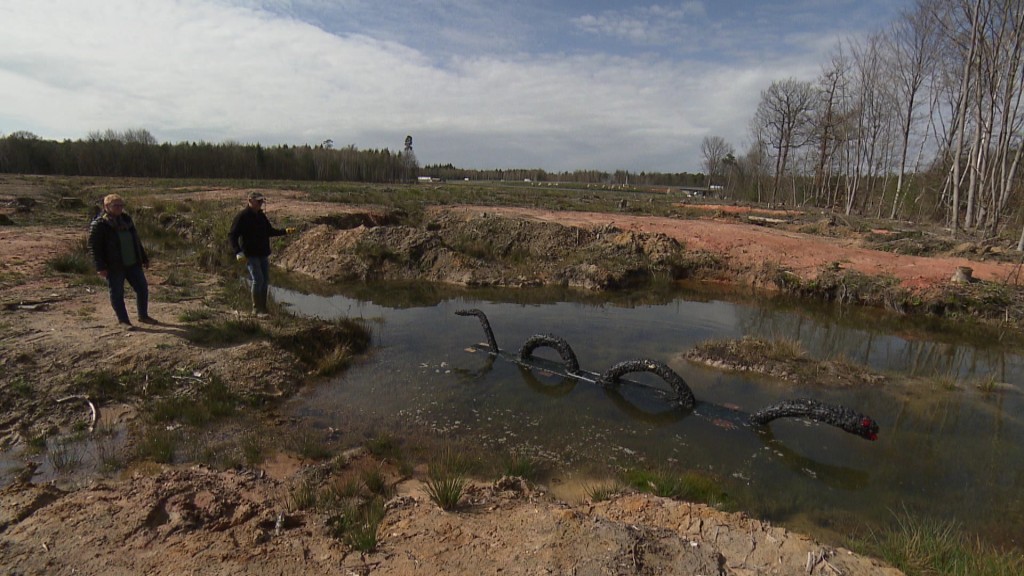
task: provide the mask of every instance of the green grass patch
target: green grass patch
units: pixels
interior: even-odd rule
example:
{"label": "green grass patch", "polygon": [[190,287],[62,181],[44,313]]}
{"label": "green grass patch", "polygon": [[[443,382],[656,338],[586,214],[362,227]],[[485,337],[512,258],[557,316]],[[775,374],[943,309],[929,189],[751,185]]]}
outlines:
{"label": "green grass patch", "polygon": [[179,321],[187,323],[199,323],[209,321],[215,318],[215,314],[211,309],[197,308],[190,308],[179,314],[178,319]]}
{"label": "green grass patch", "polygon": [[368,440],[365,445],[368,451],[377,458],[397,460],[400,459],[402,454],[400,444],[393,436],[386,434],[380,434]]}
{"label": "green grass patch", "polygon": [[223,320],[205,320],[190,326],[186,329],[185,338],[195,344],[208,347],[233,345],[254,340],[266,335],[259,322],[254,319],[246,318],[232,318]]}
{"label": "green grass patch", "polygon": [[432,471],[426,482],[426,491],[430,499],[443,510],[450,511],[457,509],[462,496],[465,490],[467,480],[464,476],[453,473],[436,473]]}
{"label": "green grass patch", "polygon": [[46,264],[49,269],[57,273],[79,275],[93,275],[94,271],[94,266],[89,251],[87,242],[84,238],[75,242],[70,249],[47,260]]}
{"label": "green grass patch", "polygon": [[147,415],[152,422],[164,424],[174,422],[198,427],[233,416],[237,413],[241,401],[240,397],[228,388],[220,379],[215,377],[200,386],[195,392],[194,396],[176,396],[155,401],[147,409]]}
{"label": "green grass patch", "polygon": [[22,375],[18,375],[13,377],[13,378],[9,385],[10,393],[17,397],[28,398],[34,395],[34,385]]}
{"label": "green grass patch", "polygon": [[336,373],[346,367],[356,355],[365,351],[371,343],[371,335],[365,324],[357,320],[344,318],[335,321],[313,323],[296,328],[272,329],[271,339],[275,345],[294,354],[304,363],[312,368],[316,374],[324,376]]}
{"label": "green grass patch", "polygon": [[622,491],[622,487],[616,483],[599,483],[592,485],[585,485],[584,490],[589,500],[594,503],[610,500]]}
{"label": "green grass patch", "polygon": [[385,476],[383,472],[380,468],[368,468],[360,473],[361,479],[363,484],[370,493],[377,496],[388,497],[392,494],[392,487],[388,484]]}
{"label": "green grass patch", "polygon": [[540,474],[541,469],[539,461],[531,456],[519,453],[514,453],[506,456],[504,460],[504,475],[521,478],[531,481],[536,481]]}
{"label": "green grass patch", "polygon": [[720,488],[717,480],[708,476],[694,472],[687,472],[680,474],[667,471],[656,471],[632,469],[625,473],[625,482],[630,486],[638,490],[673,499],[704,503],[717,507],[724,505],[729,501],[728,494]]}
{"label": "green grass patch", "polygon": [[333,455],[334,451],[322,433],[316,430],[304,429],[300,429],[292,433],[288,439],[288,448],[300,456],[305,459],[320,461],[329,459]]}
{"label": "green grass patch", "polygon": [[131,392],[125,384],[123,384],[119,375],[109,370],[97,370],[77,374],[72,384],[72,389],[77,393],[89,396],[91,399],[100,401],[109,400],[122,401],[128,398]]}
{"label": "green grass patch", "polygon": [[1003,552],[986,545],[966,534],[956,522],[943,520],[926,520],[912,517],[908,512],[896,516],[894,525],[888,529],[873,533],[866,544],[870,551],[904,572],[909,576],[1007,576],[1024,574],[1024,556],[1019,552]]}
{"label": "green grass patch", "polygon": [[290,511],[296,511],[311,510],[317,508],[319,492],[317,483],[312,478],[304,478],[291,486],[288,492],[287,499],[287,506]]}
{"label": "green grass patch", "polygon": [[69,473],[81,465],[83,458],[80,446],[71,439],[58,437],[47,440],[46,461],[56,473],[61,474]]}
{"label": "green grass patch", "polygon": [[250,467],[255,467],[265,460],[268,447],[263,434],[256,430],[250,430],[241,435],[238,442],[245,464]]}
{"label": "green grass patch", "polygon": [[181,434],[176,430],[168,430],[165,426],[154,425],[145,428],[136,446],[136,455],[138,459],[149,460],[159,463],[169,464],[174,462],[176,453],[181,443]]}
{"label": "green grass patch", "polygon": [[329,514],[327,522],[329,533],[334,537],[340,539],[353,548],[361,552],[366,553],[376,550],[378,541],[379,526],[385,515],[384,504],[382,498],[376,497],[365,503],[358,504],[349,500],[338,507]]}
{"label": "green grass patch", "polygon": [[430,461],[425,489],[430,499],[442,509],[448,511],[455,510],[458,506],[468,481],[466,475],[472,464],[463,454],[447,446]]}

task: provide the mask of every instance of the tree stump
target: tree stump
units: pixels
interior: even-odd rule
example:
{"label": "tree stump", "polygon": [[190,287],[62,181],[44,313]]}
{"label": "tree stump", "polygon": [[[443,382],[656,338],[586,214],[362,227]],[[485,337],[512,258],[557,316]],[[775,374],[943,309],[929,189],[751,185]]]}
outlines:
{"label": "tree stump", "polygon": [[974,281],[972,276],[973,272],[972,268],[965,266],[958,266],[951,279],[952,282],[957,283],[970,283]]}
{"label": "tree stump", "polygon": [[63,208],[77,208],[85,206],[84,200],[74,197],[61,197],[57,202],[57,206]]}

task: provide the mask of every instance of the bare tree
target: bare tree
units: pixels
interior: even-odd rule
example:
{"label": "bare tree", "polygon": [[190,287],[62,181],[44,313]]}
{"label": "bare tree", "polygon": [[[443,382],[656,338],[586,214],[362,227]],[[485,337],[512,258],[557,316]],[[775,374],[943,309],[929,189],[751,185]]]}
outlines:
{"label": "bare tree", "polygon": [[703,160],[702,165],[706,175],[706,184],[709,188],[716,183],[716,177],[722,176],[725,167],[724,162],[728,156],[733,156],[735,152],[734,148],[723,138],[719,136],[705,136],[702,141],[701,147]]}
{"label": "bare tree", "polygon": [[913,10],[903,12],[890,29],[887,36],[889,63],[896,99],[900,107],[900,155],[896,189],[889,218],[895,218],[903,200],[908,155],[911,145],[911,134],[918,108],[921,102],[921,93],[926,79],[937,57],[938,36],[929,4],[934,4],[933,0],[918,0]]}
{"label": "bare tree", "polygon": [[845,214],[851,214],[854,210],[863,211],[870,201],[875,201],[875,192],[881,178],[890,171],[892,142],[894,100],[887,87],[883,72],[881,35],[868,36],[867,41],[851,43],[853,67],[852,72],[852,85],[849,95],[850,117],[847,136],[848,142],[844,149],[845,203]]}
{"label": "bare tree", "polygon": [[850,132],[846,127],[850,116],[847,103],[849,90],[851,65],[841,43],[833,53],[829,65],[824,67],[818,80],[819,98],[815,122],[815,132],[817,161],[814,170],[813,192],[817,204],[823,204],[831,209],[836,206],[838,186],[832,186],[832,177],[835,170],[837,153],[844,144],[845,136]]}
{"label": "bare tree", "polygon": [[950,223],[955,235],[964,230],[980,230],[992,235],[997,234],[1013,198],[1021,194],[1018,173],[1022,157],[1021,135],[1024,130],[1024,111],[1021,106],[1024,95],[1024,5],[1018,0],[935,0],[935,21],[940,24],[947,67],[960,70],[957,82],[949,85],[955,104],[950,123],[949,152],[945,157],[949,167],[946,186],[950,191],[947,204]]}
{"label": "bare tree", "polygon": [[774,151],[775,167],[769,202],[776,202],[782,177],[786,172],[791,152],[805,146],[811,139],[816,96],[816,91],[811,83],[790,78],[786,80],[773,82],[768,89],[761,93],[761,99],[754,117],[754,130],[759,132],[765,143]]}

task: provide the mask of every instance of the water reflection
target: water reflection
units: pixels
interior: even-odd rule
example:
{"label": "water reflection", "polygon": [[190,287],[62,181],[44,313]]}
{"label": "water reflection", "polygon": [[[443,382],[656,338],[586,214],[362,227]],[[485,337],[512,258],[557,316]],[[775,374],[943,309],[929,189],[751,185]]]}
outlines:
{"label": "water reflection", "polygon": [[[711,470],[754,512],[799,528],[819,527],[846,516],[873,527],[890,523],[894,512],[904,509],[942,519],[954,518],[996,542],[1014,544],[1024,528],[1024,506],[1019,495],[1024,487],[1024,400],[1014,385],[979,389],[971,384],[990,378],[1007,383],[1024,381],[1024,365],[1018,352],[927,332],[909,322],[901,330],[865,314],[829,315],[828,309],[766,302],[740,304],[704,297],[618,295],[609,302],[560,290],[470,291],[428,287],[337,288],[317,294],[274,288],[274,297],[303,313],[328,318],[343,315],[376,319],[373,355],[333,382],[305,390],[289,410],[324,426],[390,430],[393,434],[466,438],[497,455],[511,450],[543,456],[565,468],[603,462],[612,470],[633,465]],[[463,308],[480,308],[488,315],[499,345],[511,351],[535,333],[552,333],[570,342],[582,367],[598,373],[625,359],[648,357],[664,361],[687,381],[700,402],[693,413],[668,408],[640,390],[609,391],[588,382],[544,373],[467,349],[483,339],[478,321],[453,314]],[[707,338],[739,338],[746,335],[798,340],[811,356],[822,359],[845,358],[897,375],[953,374],[958,387],[923,378],[907,384],[894,376],[884,385],[843,388],[824,381],[811,385],[795,385],[756,375],[729,373],[688,363],[682,353]],[[728,419],[701,407],[715,405],[747,413],[777,401],[804,396],[850,407],[876,419],[881,427],[879,442],[868,442],[826,425],[791,420],[774,422],[763,435],[743,426],[727,427]],[[1002,517],[1011,527],[991,521]]]}

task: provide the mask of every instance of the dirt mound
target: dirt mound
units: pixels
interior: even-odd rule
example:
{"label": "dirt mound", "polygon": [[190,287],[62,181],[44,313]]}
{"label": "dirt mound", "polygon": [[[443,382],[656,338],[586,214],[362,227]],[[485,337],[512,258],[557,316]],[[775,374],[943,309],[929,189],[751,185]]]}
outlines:
{"label": "dirt mound", "polygon": [[[397,279],[422,279],[471,286],[524,286],[557,285],[594,289],[614,289],[649,280],[658,273],[674,278],[683,275],[686,266],[682,245],[665,235],[625,231],[612,227],[578,227],[496,216],[484,212],[468,215],[437,209],[423,226],[399,225],[366,226],[366,220],[348,218],[312,227],[282,252],[278,261],[281,266],[324,280],[335,281]],[[344,223],[355,224],[346,229]]]}
{"label": "dirt mound", "polygon": [[387,503],[376,552],[359,554],[328,535],[322,515],[285,509],[286,484],[255,471],[214,471],[200,467],[134,476],[130,481],[98,484],[69,494],[44,485],[14,484],[0,492],[5,505],[1,526],[0,563],[17,573],[154,574],[323,574],[332,573],[390,575],[425,574],[701,574],[730,575],[783,574],[896,576],[901,573],[874,561],[737,514],[726,514],[709,507],[645,495],[627,495],[609,501],[572,506],[553,500],[514,478],[469,488],[459,512],[445,512],[428,500],[419,481],[407,481],[398,486],[398,495]]}

